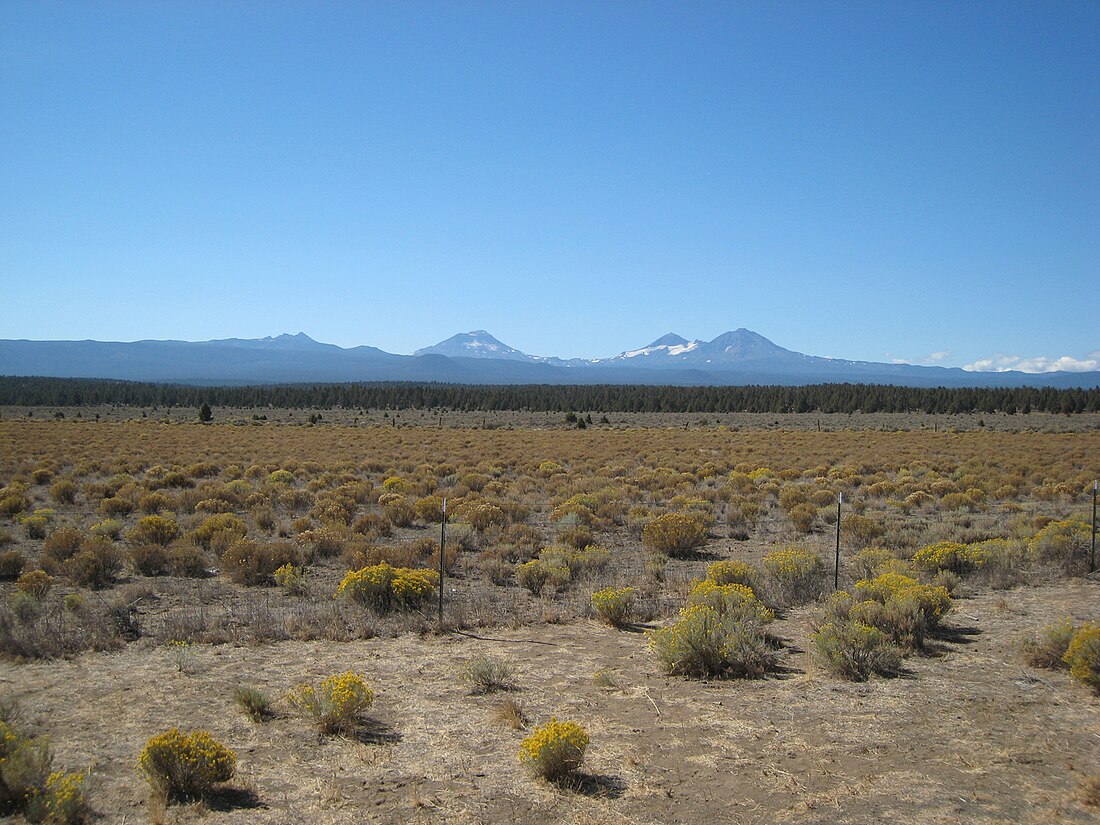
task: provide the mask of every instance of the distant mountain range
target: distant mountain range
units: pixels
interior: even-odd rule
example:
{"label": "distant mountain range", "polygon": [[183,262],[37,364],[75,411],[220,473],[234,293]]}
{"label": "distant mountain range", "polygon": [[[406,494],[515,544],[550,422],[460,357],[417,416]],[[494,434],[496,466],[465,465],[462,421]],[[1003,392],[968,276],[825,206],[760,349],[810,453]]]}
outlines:
{"label": "distant mountain range", "polygon": [[278,383],[392,381],[500,384],[793,385],[828,383],[886,384],[919,387],[1100,387],[1100,372],[970,372],[963,369],[842,360],[807,355],[782,348],[759,334],[743,328],[720,335],[711,341],[688,340],[672,332],[643,347],[602,359],[565,359],[528,355],[501,342],[484,330],[462,333],[408,356],[388,353],[371,346],[344,348],[315,341],[303,333],[256,339],[228,339],[197,342],[147,340],[131,342],[0,340],[0,375],[90,378],[193,384],[261,384]]}

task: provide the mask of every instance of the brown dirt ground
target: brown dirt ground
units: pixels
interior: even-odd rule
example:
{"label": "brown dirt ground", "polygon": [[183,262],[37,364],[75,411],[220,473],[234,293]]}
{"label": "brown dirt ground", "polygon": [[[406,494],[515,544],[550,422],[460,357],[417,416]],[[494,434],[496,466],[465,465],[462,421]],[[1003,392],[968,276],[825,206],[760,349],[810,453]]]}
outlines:
{"label": "brown dirt ground", "polygon": [[[209,803],[168,807],[166,822],[301,823],[371,822],[762,823],[1079,823],[1100,821],[1100,810],[1081,803],[1082,782],[1100,773],[1100,699],[1062,673],[1029,669],[1018,654],[1021,638],[1061,616],[1096,620],[1100,606],[1100,582],[1074,580],[998,592],[984,591],[956,602],[947,633],[927,655],[909,658],[904,677],[855,685],[835,680],[816,667],[806,652],[812,608],[798,609],[772,627],[787,642],[786,674],[758,681],[691,682],[662,675],[639,632],[622,632],[588,621],[483,631],[483,637],[406,635],[345,643],[289,641],[255,646],[195,645],[182,673],[170,651],[143,639],[114,654],[84,654],[74,660],[0,664],[0,694],[18,699],[24,726],[51,739],[59,768],[91,767],[90,798],[105,823],[149,822],[149,791],[135,771],[135,758],[147,738],[171,726],[206,728],[239,754],[234,789]],[[233,685],[252,685],[280,698],[295,684],[351,669],[363,672],[377,694],[367,724],[359,737],[319,737],[304,719],[284,713],[262,725],[249,722],[232,704]],[[517,701],[535,724],[553,715],[585,724],[592,737],[582,777],[570,787],[553,786],[524,772],[516,757],[523,734],[494,722],[493,709],[503,698]],[[514,691],[474,697],[456,675],[464,660],[479,651],[508,657],[515,665]],[[599,687],[591,675],[608,669],[617,687]]]}

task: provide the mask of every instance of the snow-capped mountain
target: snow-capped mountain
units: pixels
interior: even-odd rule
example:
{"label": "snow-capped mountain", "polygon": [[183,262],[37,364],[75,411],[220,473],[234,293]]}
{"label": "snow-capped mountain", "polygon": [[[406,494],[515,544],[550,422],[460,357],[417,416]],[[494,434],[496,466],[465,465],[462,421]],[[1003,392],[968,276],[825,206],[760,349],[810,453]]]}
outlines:
{"label": "snow-capped mountain", "polygon": [[624,352],[608,361],[625,361],[629,359],[648,359],[652,357],[667,358],[681,356],[698,348],[703,342],[697,340],[689,342],[682,337],[674,333],[668,333],[645,347],[638,349]]}
{"label": "snow-capped mountain", "polygon": [[435,345],[414,351],[413,356],[420,356],[432,354],[453,357],[488,359],[503,359],[530,362],[545,360],[524,353],[503,343],[484,330],[476,330],[466,333],[459,333]]}
{"label": "snow-capped mountain", "polygon": [[804,365],[810,357],[782,348],[757,333],[742,328],[735,331],[725,333],[708,342],[697,339],[690,341],[674,333],[667,334],[643,348],[627,351],[604,362],[610,364],[646,367],[692,366],[702,369],[728,368],[732,365],[744,366],[755,365],[765,362]]}
{"label": "snow-capped mountain", "polygon": [[74,377],[205,384],[377,381],[429,381],[462,384],[559,384],[792,385],[842,382],[933,387],[1021,386],[1100,387],[1100,372],[1026,374],[1019,372],[971,373],[962,369],[841,360],[807,355],[782,348],[759,334],[743,328],[723,334],[708,342],[669,333],[643,347],[609,358],[571,359],[531,356],[503,343],[484,330],[463,333],[408,356],[392,354],[370,346],[346,348],[314,341],[303,333],[256,339],[227,339],[201,342],[167,341],[112,342],[0,340],[0,375]]}

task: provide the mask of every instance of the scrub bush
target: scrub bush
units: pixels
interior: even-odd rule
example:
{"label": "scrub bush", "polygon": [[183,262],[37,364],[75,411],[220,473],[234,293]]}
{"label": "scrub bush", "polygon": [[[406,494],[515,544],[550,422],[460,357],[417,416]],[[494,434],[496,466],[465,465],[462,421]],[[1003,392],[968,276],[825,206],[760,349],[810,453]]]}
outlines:
{"label": "scrub bush", "polygon": [[576,723],[567,721],[559,721],[552,717],[546,725],[535,728],[520,744],[519,759],[539,775],[549,780],[557,780],[578,769],[583,762],[585,751],[590,743],[590,737],[583,727]]}
{"label": "scrub bush", "polygon": [[128,533],[128,540],[136,545],[154,544],[164,546],[168,545],[179,533],[179,526],[175,520],[159,515],[149,515],[140,519],[135,527]]}
{"label": "scrub bush", "polygon": [[1072,677],[1090,687],[1100,696],[1100,625],[1086,621],[1073,636],[1063,657],[1063,661],[1069,666]]}
{"label": "scrub bush", "polygon": [[891,675],[897,672],[901,663],[901,652],[881,630],[858,621],[825,622],[811,638],[815,658],[833,674],[854,681],[866,681],[872,673],[883,675]]}
{"label": "scrub bush", "polygon": [[642,534],[643,544],[650,549],[673,556],[685,556],[705,544],[708,538],[708,532],[706,524],[700,516],[683,513],[666,513],[655,518],[644,527]]}
{"label": "scrub bush", "polygon": [[663,667],[668,674],[697,678],[734,677],[758,678],[774,668],[777,662],[774,652],[770,650],[758,625],[731,613],[723,614],[706,604],[697,604],[684,610],[677,621],[669,626],[650,633],[650,643]]}
{"label": "scrub bush", "polygon": [[123,528],[123,524],[120,520],[114,519],[106,519],[93,525],[89,530],[92,535],[107,538],[114,540],[118,538],[121,533]]}
{"label": "scrub bush", "polygon": [[11,550],[0,553],[0,579],[17,579],[26,567],[27,561],[24,555],[19,550]]}
{"label": "scrub bush", "polygon": [[316,686],[305,684],[300,685],[293,690],[288,698],[290,704],[311,718],[322,733],[331,734],[352,730],[358,725],[360,716],[373,702],[373,692],[367,685],[361,674],[350,672],[327,677]]}
{"label": "scrub bush", "polygon": [[[938,625],[943,616],[951,609],[951,599],[945,587],[922,584],[915,579],[899,573],[887,572],[868,580],[858,580],[853,589],[854,595],[848,603],[847,618],[883,631],[896,643],[908,649],[917,650],[922,648],[927,633]],[[842,600],[835,597],[829,601],[836,616]]]}
{"label": "scrub bush", "polygon": [[130,551],[130,563],[136,573],[145,576],[160,576],[167,575],[171,570],[170,556],[168,549],[158,544],[150,544],[132,547]]}
{"label": "scrub bush", "polygon": [[30,737],[17,728],[9,719],[0,719],[0,809],[8,813],[19,810],[28,822],[48,822],[57,825],[68,825],[86,821],[90,813],[85,793],[86,777],[83,773],[68,773],[52,770],[53,757],[46,736]]}
{"label": "scrub bush", "polygon": [[1081,521],[1069,520],[1050,522],[1038,532],[1029,543],[1029,550],[1038,561],[1057,563],[1069,574],[1087,572],[1086,554],[1089,546],[1091,525]]}
{"label": "scrub bush", "polygon": [[592,607],[603,620],[613,627],[621,627],[628,624],[634,605],[635,588],[631,587],[623,588],[607,588],[594,592],[591,597]]}
{"label": "scrub bush", "polygon": [[235,773],[236,757],[233,752],[218,742],[206,730],[196,730],[186,733],[173,728],[149,739],[138,758],[139,771],[155,790],[171,799],[192,800],[206,796],[215,784],[229,780]]}
{"label": "scrub bush", "polygon": [[402,495],[397,497],[385,503],[383,507],[383,512],[387,520],[393,525],[399,527],[407,527],[413,524],[417,517],[414,507]]}
{"label": "scrub bush", "polygon": [[774,620],[774,613],[757,598],[751,588],[737,583],[721,585],[707,579],[696,583],[688,597],[688,605],[706,605],[724,616],[731,616],[743,621],[750,621],[764,624]]}
{"label": "scrub bush", "polygon": [[848,563],[848,568],[851,572],[852,577],[857,580],[872,578],[882,572],[884,566],[895,560],[893,553],[882,547],[867,547],[851,557]]}
{"label": "scrub bush", "polygon": [[508,688],[508,682],[513,672],[513,668],[510,662],[487,654],[477,654],[469,659],[463,664],[460,674],[464,681],[468,682],[475,693],[484,694]]}
{"label": "scrub bush", "polygon": [[540,558],[516,565],[515,570],[515,577],[518,584],[527,589],[537,597],[547,585],[554,587],[562,586],[570,581],[571,575],[569,568],[563,564],[555,564],[546,559]]}
{"label": "scrub bush", "polygon": [[300,565],[302,561],[301,554],[297,546],[288,542],[269,544],[261,544],[246,540],[235,542],[221,557],[222,571],[234,582],[241,585],[249,585],[274,584],[274,572],[285,565]]}
{"label": "scrub bush", "polygon": [[56,530],[45,540],[40,558],[40,564],[46,571],[54,575],[62,573],[65,563],[75,555],[80,550],[85,538],[84,534],[78,529],[67,527],[61,527]]}
{"label": "scrub bush", "polygon": [[51,589],[53,582],[53,578],[43,570],[30,570],[20,575],[15,583],[18,591],[24,593],[38,601],[43,600]]}
{"label": "scrub bush", "polygon": [[122,568],[124,560],[123,552],[115,545],[107,539],[99,537],[93,537],[85,540],[80,551],[64,563],[63,572],[76,584],[93,589],[101,589],[108,586],[114,582]]}
{"label": "scrub bush", "polygon": [[77,489],[76,484],[72,481],[68,479],[63,479],[54,483],[50,488],[50,495],[52,500],[59,504],[72,504],[75,500]]}
{"label": "scrub bush", "polygon": [[755,591],[759,585],[760,574],[756,568],[745,562],[728,560],[711,563],[706,570],[706,579],[719,585],[736,584],[741,584]]}
{"label": "scrub bush", "polygon": [[419,605],[431,597],[439,582],[438,572],[429,570],[393,567],[384,563],[353,571],[349,571],[336,590],[336,597],[344,597],[356,603],[372,607],[377,610],[384,611],[396,608],[411,608]]}
{"label": "scrub bush", "polygon": [[238,686],[233,690],[233,699],[238,708],[251,720],[255,722],[264,722],[271,714],[271,701],[264,693],[257,688]]}
{"label": "scrub bush", "polygon": [[1027,663],[1032,666],[1050,669],[1068,668],[1068,664],[1064,658],[1077,630],[1069,617],[1044,627],[1036,634],[1024,642],[1022,648]]}
{"label": "scrub bush", "polygon": [[301,596],[306,593],[305,574],[303,567],[287,563],[276,569],[273,573],[275,584],[292,596]]}
{"label": "scrub bush", "polygon": [[[206,549],[211,549],[216,534],[230,534],[234,537],[228,540],[226,547],[232,544],[232,542],[243,538],[247,533],[247,527],[242,519],[232,513],[221,513],[207,517],[191,534],[194,542]],[[225,541],[227,537],[223,537],[221,541]]]}
{"label": "scrub bush", "polygon": [[801,604],[817,598],[823,591],[826,584],[825,565],[819,557],[808,550],[794,546],[768,553],[762,561],[768,580],[782,604],[791,605]]}

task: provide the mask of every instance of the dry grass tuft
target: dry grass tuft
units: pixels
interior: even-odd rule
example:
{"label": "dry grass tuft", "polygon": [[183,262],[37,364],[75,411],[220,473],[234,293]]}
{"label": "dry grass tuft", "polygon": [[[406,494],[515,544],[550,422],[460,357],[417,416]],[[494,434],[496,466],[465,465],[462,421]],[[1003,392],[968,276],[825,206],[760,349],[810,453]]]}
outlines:
{"label": "dry grass tuft", "polygon": [[1100,807],[1100,775],[1095,775],[1085,779],[1081,785],[1079,795],[1081,802],[1086,805],[1094,807]]}
{"label": "dry grass tuft", "polygon": [[523,708],[515,699],[507,698],[494,705],[492,709],[492,718],[498,724],[514,730],[524,730],[528,724],[529,720]]}

